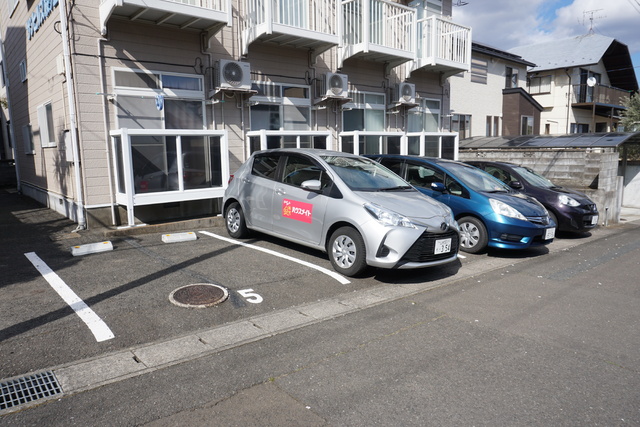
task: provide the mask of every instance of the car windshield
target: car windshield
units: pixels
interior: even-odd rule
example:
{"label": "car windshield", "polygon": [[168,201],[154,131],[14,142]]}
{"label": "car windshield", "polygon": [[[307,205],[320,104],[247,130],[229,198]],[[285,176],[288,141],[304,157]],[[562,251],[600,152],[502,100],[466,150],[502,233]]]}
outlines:
{"label": "car windshield", "polygon": [[513,168],[522,178],[532,185],[539,187],[548,188],[552,188],[556,187],[551,181],[528,168],[519,166]]}
{"label": "car windshield", "polygon": [[497,192],[511,192],[510,188],[502,182],[486,172],[477,168],[455,163],[449,163],[440,165],[453,174],[460,181],[475,191],[496,193]]}
{"label": "car windshield", "polygon": [[323,156],[322,158],[336,173],[349,188],[354,191],[380,191],[409,190],[413,189],[407,183],[394,173],[383,166],[374,161],[369,159],[349,156]]}

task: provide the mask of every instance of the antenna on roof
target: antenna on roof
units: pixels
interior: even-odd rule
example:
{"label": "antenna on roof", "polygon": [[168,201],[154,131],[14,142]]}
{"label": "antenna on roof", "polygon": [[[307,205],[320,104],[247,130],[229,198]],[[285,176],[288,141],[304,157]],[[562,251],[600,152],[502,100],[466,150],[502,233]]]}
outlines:
{"label": "antenna on roof", "polygon": [[594,22],[595,19],[599,19],[607,17],[605,16],[594,16],[595,13],[600,11],[604,9],[597,9],[595,10],[583,11],[583,20],[582,24],[585,25],[585,19],[587,15],[589,15],[590,27],[588,33],[589,34],[593,34],[594,32],[593,26]]}

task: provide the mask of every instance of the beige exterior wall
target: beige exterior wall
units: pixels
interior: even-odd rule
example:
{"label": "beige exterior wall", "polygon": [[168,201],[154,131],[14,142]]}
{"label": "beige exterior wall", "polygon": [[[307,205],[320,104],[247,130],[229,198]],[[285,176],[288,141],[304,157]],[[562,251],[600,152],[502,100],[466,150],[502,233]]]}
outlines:
{"label": "beige exterior wall", "polygon": [[[8,2],[0,3],[0,17],[6,62],[5,66],[9,85],[6,89],[9,93],[12,108],[11,119],[15,137],[17,162],[21,168],[20,175],[23,183],[34,191],[45,188],[61,200],[75,198],[75,191],[71,177],[73,173],[73,165],[67,161],[64,149],[64,130],[68,128],[65,113],[67,104],[64,75],[59,74],[57,70],[57,58],[62,55],[61,38],[54,28],[54,23],[60,19],[59,7],[55,7],[29,41],[25,26],[31,14],[27,9],[27,1],[19,1],[12,15],[8,9]],[[37,110],[39,106],[51,102],[53,110],[54,136],[56,147],[43,147],[40,138],[41,124],[38,120]],[[31,125],[34,152],[26,154],[24,149],[23,126]],[[21,78],[19,63],[25,60],[28,78],[23,82]]]}
{"label": "beige exterior wall", "polygon": [[[591,124],[592,120],[592,115],[591,110],[585,109],[570,108],[570,103],[574,103],[574,85],[580,84],[580,68],[573,68],[569,70],[562,69],[538,72],[537,76],[551,76],[551,89],[550,93],[538,94],[533,95],[536,101],[542,105],[544,109],[541,114],[541,125],[540,134],[545,134],[548,125],[549,130],[549,134],[557,135],[570,133],[570,126],[572,123],[587,124]],[[581,67],[589,70],[594,73],[599,73],[602,79],[601,84],[608,87],[610,83],[606,69],[601,60],[598,63],[587,67]],[[607,122],[607,119],[603,117],[596,117],[596,123]]]}
{"label": "beige exterior wall", "polygon": [[[71,12],[72,19],[70,27],[72,72],[80,151],[81,180],[84,204],[89,209],[109,209],[113,202],[115,171],[107,132],[118,128],[114,103],[109,100],[113,92],[113,68],[121,68],[189,74],[204,76],[206,103],[206,129],[227,131],[229,147],[229,168],[232,173],[250,154],[245,139],[251,125],[248,97],[235,93],[209,100],[216,63],[220,59],[239,60],[251,63],[252,80],[259,80],[310,85],[312,96],[315,82],[328,72],[338,72],[349,75],[349,89],[389,95],[389,90],[404,80],[416,85],[418,97],[441,101],[441,118],[449,105],[447,80],[441,81],[440,74],[419,70],[406,80],[404,66],[397,67],[385,76],[385,64],[355,59],[346,60],[342,69],[337,70],[337,47],[329,49],[313,60],[308,50],[285,47],[270,43],[256,42],[250,44],[247,57],[241,57],[241,0],[233,0],[233,25],[208,38],[198,31],[173,28],[113,18],[109,20],[105,37],[101,35],[99,11],[96,2],[76,2]],[[69,105],[65,75],[58,72],[58,57],[62,57],[62,40],[54,25],[60,18],[60,6],[56,6],[30,41],[25,35],[25,23],[40,0],[29,1],[21,0],[13,14],[8,13],[7,2],[0,2],[0,17],[5,50],[12,57],[6,62],[14,64],[7,72],[11,83],[12,117],[18,150],[20,173],[23,183],[32,188],[30,195],[54,208],[59,204],[61,212],[74,218],[72,203],[79,198],[75,192],[74,169],[77,165],[71,162],[71,146],[65,146],[64,131],[70,128]],[[311,130],[330,131],[337,150],[338,133],[342,128],[342,113],[337,105],[332,103],[325,109],[311,108]],[[41,148],[37,107],[47,102],[52,102],[57,147]],[[387,131],[402,131],[406,125],[406,111],[399,114],[385,114]],[[32,124],[35,154],[24,154],[21,126]],[[27,59],[28,81],[21,83],[18,64],[22,57]],[[444,1],[444,14],[450,13],[451,1]]]}

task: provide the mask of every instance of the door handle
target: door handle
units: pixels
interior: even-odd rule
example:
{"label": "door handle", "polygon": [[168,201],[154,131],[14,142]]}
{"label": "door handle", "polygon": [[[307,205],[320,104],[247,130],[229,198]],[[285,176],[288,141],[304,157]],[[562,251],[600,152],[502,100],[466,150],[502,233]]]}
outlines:
{"label": "door handle", "polygon": [[282,196],[286,194],[286,191],[282,188],[277,188],[275,191],[278,196]]}

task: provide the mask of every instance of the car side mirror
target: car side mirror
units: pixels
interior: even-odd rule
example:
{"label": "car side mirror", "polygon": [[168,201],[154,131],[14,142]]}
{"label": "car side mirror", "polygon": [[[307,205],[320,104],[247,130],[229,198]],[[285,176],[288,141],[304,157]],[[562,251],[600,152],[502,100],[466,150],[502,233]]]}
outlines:
{"label": "car side mirror", "polygon": [[433,182],[435,183],[431,183],[431,190],[443,193],[446,191],[446,188],[444,184],[440,182]]}
{"label": "car side mirror", "polygon": [[513,181],[509,183],[509,185],[510,187],[516,190],[520,190],[524,188],[524,187],[520,181]]}
{"label": "car side mirror", "polygon": [[308,180],[301,183],[301,188],[311,191],[318,192],[321,190],[322,185],[320,180]]}

